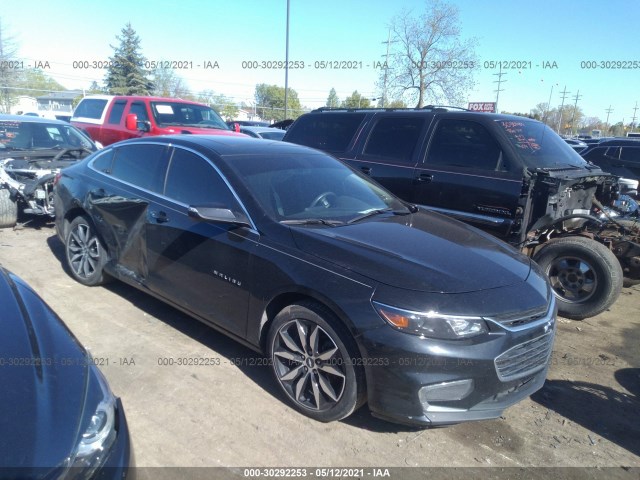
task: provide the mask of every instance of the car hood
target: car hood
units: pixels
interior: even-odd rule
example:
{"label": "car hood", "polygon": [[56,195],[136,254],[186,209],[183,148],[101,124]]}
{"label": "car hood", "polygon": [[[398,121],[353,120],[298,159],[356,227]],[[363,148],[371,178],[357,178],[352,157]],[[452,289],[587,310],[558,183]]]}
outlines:
{"label": "car hood", "polygon": [[0,467],[21,468],[19,476],[32,477],[24,468],[42,467],[51,470],[58,468],[73,451],[77,440],[87,384],[88,362],[86,352],[62,322],[25,283],[0,267],[0,302],[3,310],[2,319],[0,381],[2,385],[0,396],[0,411],[4,412],[0,417]]}
{"label": "car hood", "polygon": [[530,260],[506,244],[478,230],[435,213],[421,211],[412,215],[376,217],[350,225],[332,227],[292,227],[292,233],[297,246],[304,251],[383,284],[405,289],[425,292],[462,293],[504,287],[525,281],[531,269]]}

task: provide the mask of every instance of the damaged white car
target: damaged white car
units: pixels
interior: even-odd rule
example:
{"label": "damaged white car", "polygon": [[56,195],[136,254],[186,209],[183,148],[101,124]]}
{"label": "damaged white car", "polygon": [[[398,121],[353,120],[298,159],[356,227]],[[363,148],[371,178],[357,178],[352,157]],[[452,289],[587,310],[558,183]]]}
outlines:
{"label": "damaged white car", "polygon": [[45,216],[53,219],[55,215],[52,202],[54,178],[61,169],[74,163],[97,150],[96,144],[86,135],[76,128],[66,122],[30,116],[0,115],[0,228],[16,226],[19,216]]}

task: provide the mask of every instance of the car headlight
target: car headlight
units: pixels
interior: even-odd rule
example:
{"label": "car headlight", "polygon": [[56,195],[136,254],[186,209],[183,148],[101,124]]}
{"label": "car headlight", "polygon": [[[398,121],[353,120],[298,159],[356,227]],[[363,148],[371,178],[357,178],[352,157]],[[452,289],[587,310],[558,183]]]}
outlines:
{"label": "car headlight", "polygon": [[117,433],[115,428],[116,406],[116,399],[110,389],[103,375],[97,367],[91,366],[89,373],[89,382],[80,436],[74,453],[67,460],[68,472],[64,480],[90,478],[94,471],[104,463],[116,438]]}
{"label": "car headlight", "polygon": [[418,312],[401,309],[376,302],[372,303],[382,318],[395,328],[408,333],[432,338],[453,340],[473,337],[488,332],[487,326],[482,317],[454,315],[445,314],[433,311],[425,312]]}

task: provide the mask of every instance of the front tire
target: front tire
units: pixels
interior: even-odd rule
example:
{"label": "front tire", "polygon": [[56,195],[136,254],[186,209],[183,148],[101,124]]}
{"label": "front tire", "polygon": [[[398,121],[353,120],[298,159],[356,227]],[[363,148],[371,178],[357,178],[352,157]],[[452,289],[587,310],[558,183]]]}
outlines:
{"label": "front tire", "polygon": [[9,190],[5,188],[0,188],[0,228],[7,228],[14,227],[17,222],[18,213],[17,202],[11,199]]}
{"label": "front tire", "polygon": [[365,399],[365,382],[362,364],[357,359],[355,343],[332,313],[321,305],[311,302],[303,302],[286,307],[276,316],[270,329],[267,341],[267,347],[274,377],[291,405],[297,410],[307,416],[321,422],[329,422],[342,419],[348,416],[363,404]]}
{"label": "front tire", "polygon": [[89,286],[96,286],[105,283],[106,279],[106,274],[102,271],[107,258],[105,249],[100,239],[92,222],[84,216],[78,216],[71,223],[65,241],[65,250],[67,265],[74,279],[80,283]]}
{"label": "front tire", "polygon": [[561,316],[572,319],[580,320],[600,314],[611,306],[619,296],[623,285],[623,273],[620,263],[612,252],[603,245],[593,240],[577,236],[569,236],[550,240],[535,254],[534,259],[547,275],[558,301],[558,309]]}

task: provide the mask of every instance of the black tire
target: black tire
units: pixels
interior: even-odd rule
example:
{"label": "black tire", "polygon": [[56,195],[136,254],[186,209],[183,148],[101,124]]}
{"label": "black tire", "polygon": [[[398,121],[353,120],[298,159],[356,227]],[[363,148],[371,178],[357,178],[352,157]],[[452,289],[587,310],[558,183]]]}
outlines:
{"label": "black tire", "polygon": [[93,286],[100,285],[106,282],[107,277],[103,270],[107,257],[106,251],[102,242],[98,236],[95,228],[92,222],[84,216],[78,216],[70,224],[65,240],[65,254],[69,270],[74,279],[80,283],[89,286]]}
{"label": "black tire", "polygon": [[13,227],[17,224],[18,211],[17,202],[11,199],[9,190],[4,188],[0,188],[0,228],[8,228]]}
{"label": "black tire", "polygon": [[346,418],[365,402],[365,378],[362,363],[353,360],[358,358],[356,345],[332,313],[324,306],[311,302],[302,302],[285,307],[275,318],[270,328],[267,343],[267,349],[275,379],[287,398],[288,403],[301,413],[318,421],[329,422]]}
{"label": "black tire", "polygon": [[540,266],[548,277],[557,299],[559,314],[564,317],[576,320],[580,320],[600,314],[612,305],[620,294],[623,283],[623,272],[619,262],[612,252],[603,245],[591,239],[578,236],[551,239],[535,254],[534,259]]}

